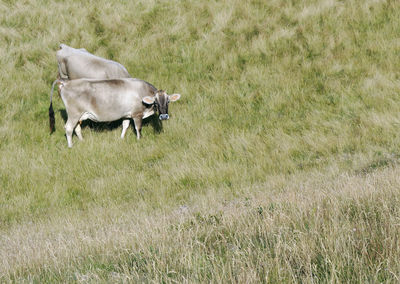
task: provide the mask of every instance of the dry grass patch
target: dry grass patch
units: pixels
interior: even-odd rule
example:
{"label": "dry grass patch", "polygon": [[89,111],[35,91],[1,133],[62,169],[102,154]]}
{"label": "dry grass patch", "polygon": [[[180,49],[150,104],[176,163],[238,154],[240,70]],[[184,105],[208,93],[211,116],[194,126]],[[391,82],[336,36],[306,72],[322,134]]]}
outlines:
{"label": "dry grass patch", "polygon": [[398,279],[400,269],[399,256],[400,212],[397,205],[399,201],[399,167],[389,167],[369,174],[341,175],[327,178],[319,173],[286,177],[271,178],[269,182],[241,190],[241,198],[226,200],[222,194],[210,193],[203,197],[193,198],[192,202],[149,214],[143,209],[117,205],[107,208],[97,208],[86,212],[84,216],[73,212],[67,216],[55,216],[47,221],[16,225],[1,234],[2,280],[20,280],[29,275],[33,281],[43,282],[80,280],[84,276],[91,280],[111,281],[116,277],[127,280],[182,281],[288,281],[389,282]]}

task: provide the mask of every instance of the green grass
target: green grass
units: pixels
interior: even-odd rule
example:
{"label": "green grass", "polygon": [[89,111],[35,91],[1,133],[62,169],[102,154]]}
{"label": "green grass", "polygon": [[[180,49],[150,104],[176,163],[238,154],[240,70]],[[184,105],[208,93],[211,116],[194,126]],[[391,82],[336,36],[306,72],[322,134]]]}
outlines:
{"label": "green grass", "polygon": [[[127,3],[99,1],[88,4],[32,0],[0,2],[0,61],[2,68],[0,79],[0,238],[0,281],[23,282],[247,282],[397,282],[400,276],[399,221],[400,82],[399,40],[400,4],[395,1],[310,1],[136,1]],[[57,74],[55,52],[61,42],[122,63],[134,77],[143,79],[168,92],[182,94],[181,100],[170,105],[170,119],[159,132],[149,120],[142,129],[143,140],[137,141],[133,129],[121,140],[121,126],[102,127],[86,125],[82,131],[84,142],[73,137],[74,147],[68,150],[65,137],[62,101],[57,97],[53,100],[56,116],[56,133],[49,135],[48,112],[50,87]]]}

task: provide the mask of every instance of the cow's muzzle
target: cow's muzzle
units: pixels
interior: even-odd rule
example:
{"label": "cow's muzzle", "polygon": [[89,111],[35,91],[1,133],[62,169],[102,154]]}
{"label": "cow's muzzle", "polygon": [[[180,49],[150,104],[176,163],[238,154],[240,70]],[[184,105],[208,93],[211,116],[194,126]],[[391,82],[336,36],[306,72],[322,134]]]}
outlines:
{"label": "cow's muzzle", "polygon": [[160,120],[168,120],[169,119],[169,115],[167,114],[160,114],[159,117]]}

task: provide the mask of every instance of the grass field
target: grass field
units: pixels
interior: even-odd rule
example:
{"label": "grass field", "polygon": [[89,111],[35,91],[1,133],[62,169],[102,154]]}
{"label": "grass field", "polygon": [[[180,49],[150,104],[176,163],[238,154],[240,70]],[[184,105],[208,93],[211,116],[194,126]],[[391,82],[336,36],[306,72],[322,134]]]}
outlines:
{"label": "grass field", "polygon": [[[78,1],[4,1],[0,5],[0,184],[0,282],[189,282],[265,282],[269,283],[316,282],[400,282],[400,37],[400,2],[372,0],[236,1],[91,1],[83,4]],[[50,87],[57,74],[55,53],[61,42],[122,63],[134,77],[143,79],[170,93],[181,93],[181,99],[169,107],[171,119],[163,124],[161,131],[149,120],[143,127],[141,140],[137,141],[132,127],[124,140],[120,139],[121,126],[117,124],[86,124],[82,131],[84,142],[73,137],[74,147],[68,150],[64,129],[64,106],[58,95],[53,101],[56,117],[56,132],[50,135],[48,121]]]}

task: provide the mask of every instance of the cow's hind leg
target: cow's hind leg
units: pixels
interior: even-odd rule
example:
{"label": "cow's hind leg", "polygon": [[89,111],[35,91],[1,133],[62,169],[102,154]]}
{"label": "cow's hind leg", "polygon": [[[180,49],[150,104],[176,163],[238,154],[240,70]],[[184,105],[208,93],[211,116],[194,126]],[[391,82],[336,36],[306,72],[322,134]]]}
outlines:
{"label": "cow's hind leg", "polygon": [[123,119],[122,125],[123,127],[121,135],[121,139],[123,139],[130,124],[130,119],[125,119],[124,121]]}
{"label": "cow's hind leg", "polygon": [[132,119],[134,120],[134,122],[137,135],[137,139],[139,140],[141,136],[140,131],[141,133],[142,123],[142,117],[136,117]]}
{"label": "cow's hind leg", "polygon": [[72,146],[72,137],[73,131],[78,121],[76,119],[76,121],[69,118],[68,119],[65,125],[66,134],[68,146],[70,149]]}
{"label": "cow's hind leg", "polygon": [[78,139],[82,141],[83,139],[81,132],[81,128],[80,123],[78,123],[75,129],[75,132],[78,137]]}

